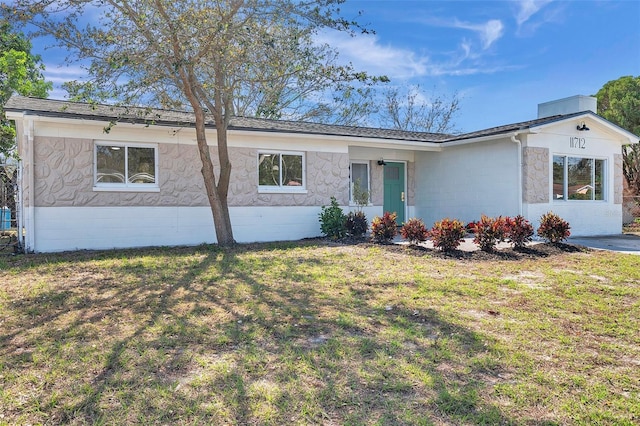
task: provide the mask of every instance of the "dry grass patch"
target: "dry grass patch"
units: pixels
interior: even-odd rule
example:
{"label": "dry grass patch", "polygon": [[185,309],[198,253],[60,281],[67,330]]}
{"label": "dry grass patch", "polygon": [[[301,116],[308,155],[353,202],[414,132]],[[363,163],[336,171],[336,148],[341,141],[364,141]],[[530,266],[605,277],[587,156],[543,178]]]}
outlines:
{"label": "dry grass patch", "polygon": [[640,256],[540,247],[536,253],[498,253],[490,257],[451,256],[393,246],[343,245],[320,241],[242,246],[223,250],[215,246],[0,257],[0,383],[0,424],[524,424],[636,424],[640,418],[640,285]]}

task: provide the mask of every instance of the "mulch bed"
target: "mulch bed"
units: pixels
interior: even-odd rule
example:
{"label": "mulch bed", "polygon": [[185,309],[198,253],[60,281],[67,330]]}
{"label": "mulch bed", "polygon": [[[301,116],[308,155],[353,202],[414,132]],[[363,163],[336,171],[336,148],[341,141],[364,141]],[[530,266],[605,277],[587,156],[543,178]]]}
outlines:
{"label": "mulch bed", "polygon": [[383,247],[389,251],[418,256],[427,256],[448,259],[471,261],[510,260],[518,260],[544,258],[565,253],[586,252],[592,251],[589,248],[570,244],[560,243],[541,243],[529,246],[521,249],[507,248],[497,249],[491,252],[486,252],[479,250],[472,251],[460,250],[454,250],[446,252],[422,246],[412,246],[404,244],[382,244],[374,243],[365,239],[346,238],[330,242],[334,244],[345,245],[356,245],[365,247],[370,246]]}

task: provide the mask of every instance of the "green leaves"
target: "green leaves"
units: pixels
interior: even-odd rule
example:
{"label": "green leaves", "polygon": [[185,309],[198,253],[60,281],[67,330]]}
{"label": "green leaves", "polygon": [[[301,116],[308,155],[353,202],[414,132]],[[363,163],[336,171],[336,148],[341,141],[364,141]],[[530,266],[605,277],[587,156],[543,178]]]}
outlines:
{"label": "green leaves", "polygon": [[43,67],[39,56],[30,54],[31,44],[20,32],[14,32],[11,25],[4,20],[0,25],[0,154],[9,156],[15,145],[15,128],[4,116],[4,103],[15,93],[25,96],[45,98],[52,87],[51,83],[45,81],[42,73]]}
{"label": "green leaves", "polygon": [[[596,95],[598,102],[598,114],[636,135],[640,135],[640,76],[623,76],[616,80],[609,81],[600,89]],[[640,145],[636,144],[623,147],[623,173],[629,186],[640,196]]]}

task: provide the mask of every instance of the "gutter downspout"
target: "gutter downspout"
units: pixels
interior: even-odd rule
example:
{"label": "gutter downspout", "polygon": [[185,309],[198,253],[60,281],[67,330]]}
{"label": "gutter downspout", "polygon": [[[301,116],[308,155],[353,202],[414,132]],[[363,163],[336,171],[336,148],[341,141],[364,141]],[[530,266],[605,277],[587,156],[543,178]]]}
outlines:
{"label": "gutter downspout", "polygon": [[[24,222],[24,227],[26,234],[25,243],[23,247],[26,252],[35,252],[35,218],[34,195],[34,175],[35,171],[34,158],[34,120],[30,118],[28,113],[24,111],[23,120],[23,135],[26,151],[26,165],[26,176],[28,188],[28,205],[27,209],[23,209],[25,215]],[[25,180],[25,170],[23,169],[22,179]]]}
{"label": "gutter downspout", "polygon": [[523,183],[522,178],[523,174],[522,170],[523,166],[522,145],[522,141],[516,138],[519,134],[519,132],[515,132],[511,137],[511,141],[517,144],[518,148],[518,207],[519,215],[523,215]]}

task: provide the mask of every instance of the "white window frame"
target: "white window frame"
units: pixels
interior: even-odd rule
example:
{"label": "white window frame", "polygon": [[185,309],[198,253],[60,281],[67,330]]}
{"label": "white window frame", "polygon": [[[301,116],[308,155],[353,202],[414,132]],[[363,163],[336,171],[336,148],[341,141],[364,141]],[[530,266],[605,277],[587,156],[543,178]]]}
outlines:
{"label": "white window frame", "polygon": [[370,161],[364,160],[350,160],[349,177],[349,184],[350,192],[349,194],[350,206],[357,206],[354,200],[353,189],[354,185],[352,171],[353,173],[353,165],[356,164],[365,165],[367,169],[367,188],[369,195],[368,205],[371,205],[371,170]]}
{"label": "white window frame", "polygon": [[[125,142],[99,141],[95,141],[93,152],[93,190],[98,191],[140,192],[159,192],[159,163],[158,144],[131,143]],[[125,174],[124,178],[125,182],[121,183],[116,183],[112,182],[106,183],[97,181],[98,171],[98,161],[97,156],[98,150],[98,146],[120,147],[125,150]],[[147,148],[154,149],[154,173],[155,183],[132,183],[128,182],[128,176],[125,175],[128,173],[128,148]]]}
{"label": "white window frame", "polygon": [[[581,156],[573,154],[560,154],[556,153],[551,156],[551,199],[555,202],[581,202],[594,203],[592,202],[603,203],[608,201],[608,190],[609,176],[608,172],[609,162],[607,158],[592,156]],[[591,172],[591,182],[595,183],[595,162],[599,160],[603,161],[602,176],[603,174],[602,191],[602,199],[569,199],[568,180],[568,158],[574,158],[592,160],[593,164]],[[563,198],[556,198],[553,193],[554,178],[553,173],[554,157],[560,157],[564,158],[563,175]]]}
{"label": "white window frame", "polygon": [[[264,150],[258,150],[256,157],[256,171],[258,191],[260,193],[301,193],[306,194],[307,192],[306,186],[307,182],[306,175],[306,157],[305,152],[299,151]],[[280,155],[280,182],[282,179],[282,168],[281,164],[283,155],[294,156],[300,156],[302,160],[302,186],[270,185],[260,185],[259,181],[260,167],[259,159],[262,154]]]}

